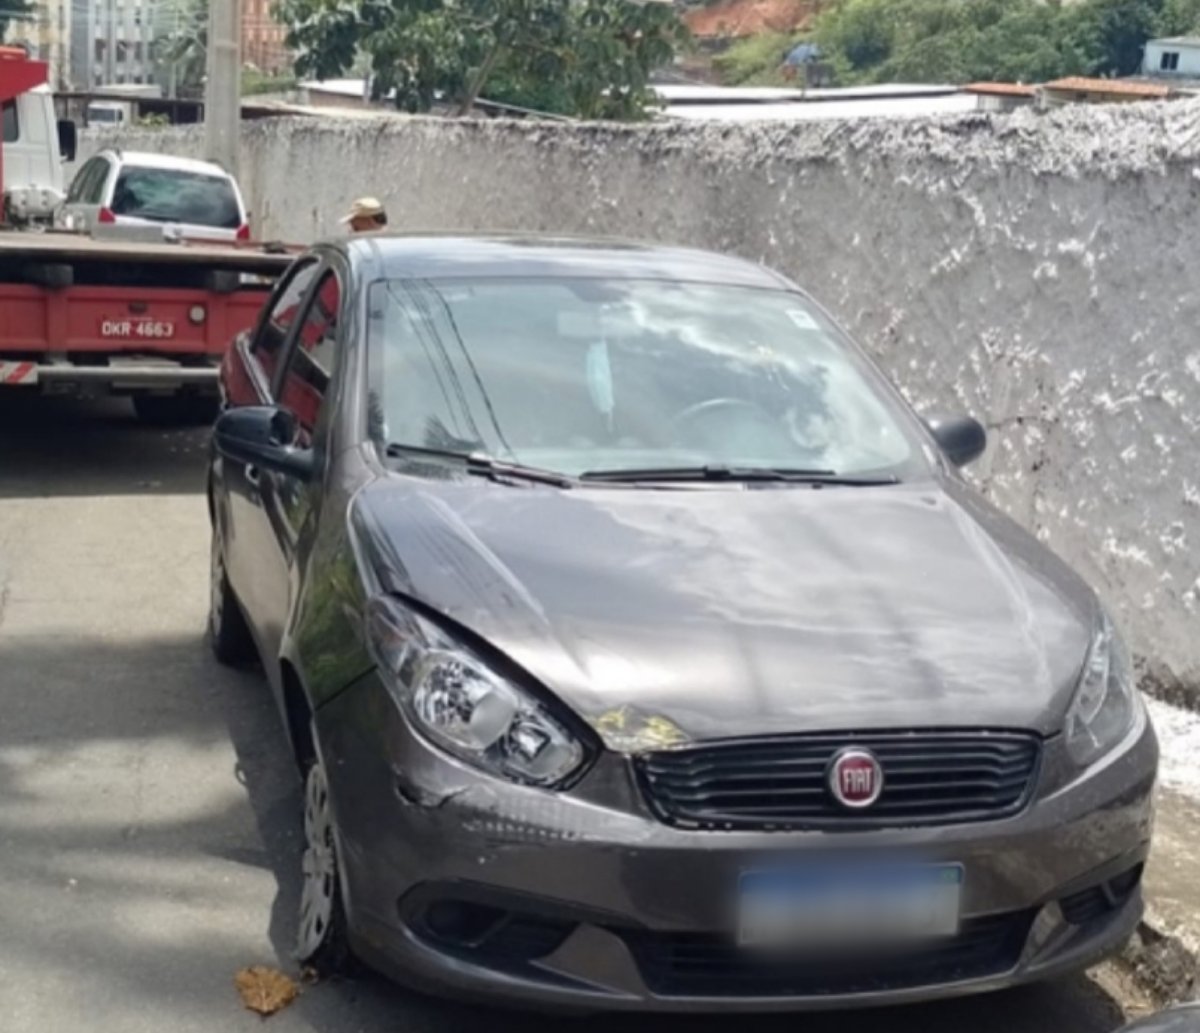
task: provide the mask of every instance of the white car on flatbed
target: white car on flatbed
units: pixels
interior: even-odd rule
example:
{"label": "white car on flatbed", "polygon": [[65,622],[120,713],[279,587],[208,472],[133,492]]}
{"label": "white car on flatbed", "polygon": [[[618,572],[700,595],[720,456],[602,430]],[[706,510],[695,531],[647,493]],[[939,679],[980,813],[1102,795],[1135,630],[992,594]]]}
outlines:
{"label": "white car on flatbed", "polygon": [[106,226],[161,228],[164,236],[198,240],[231,242],[251,239],[248,216],[238,183],[229,173],[214,163],[159,154],[106,149],[94,155],[76,172],[59,215],[60,227],[92,233],[103,233]]}

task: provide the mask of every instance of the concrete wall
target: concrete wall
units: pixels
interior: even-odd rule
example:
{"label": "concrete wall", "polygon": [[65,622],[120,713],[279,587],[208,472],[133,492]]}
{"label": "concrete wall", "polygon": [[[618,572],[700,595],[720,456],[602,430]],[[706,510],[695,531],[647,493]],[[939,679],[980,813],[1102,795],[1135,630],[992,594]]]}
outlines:
{"label": "concrete wall", "polygon": [[[262,236],[298,240],[336,231],[336,219],[355,195],[373,193],[386,201],[393,225],[404,228],[541,230],[645,238],[731,251],[779,267],[811,290],[865,343],[920,410],[974,412],[991,427],[994,445],[974,473],[984,491],[1082,571],[1115,609],[1160,692],[1200,694],[1200,325],[1200,102],[905,121],[739,126],[582,127],[428,120],[276,121],[247,125],[243,139],[243,179]],[[198,137],[173,131],[136,141],[195,154]]]}

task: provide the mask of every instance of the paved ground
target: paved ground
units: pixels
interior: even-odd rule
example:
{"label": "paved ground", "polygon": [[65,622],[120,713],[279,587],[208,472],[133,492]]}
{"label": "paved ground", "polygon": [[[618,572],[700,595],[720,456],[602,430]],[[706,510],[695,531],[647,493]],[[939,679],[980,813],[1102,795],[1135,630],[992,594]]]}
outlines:
{"label": "paved ground", "polygon": [[[298,864],[297,794],[266,688],[253,676],[232,674],[210,660],[201,636],[207,593],[207,528],[202,492],[204,435],[148,430],[131,421],[124,407],[21,406],[0,398],[0,813],[0,1029],[10,1033],[229,1033],[261,1029],[259,1019],[241,1011],[230,980],[241,966],[263,962],[288,968]],[[931,1007],[802,1021],[807,1033],[852,1029],[857,1033],[1101,1033],[1121,1025],[1121,1007],[1101,986],[1081,977],[1055,985]],[[291,1009],[270,1020],[271,1033],[363,1033],[529,1030],[529,1016],[505,1016],[423,1001],[370,978],[311,987]],[[629,1033],[706,1033],[728,1023],[706,1020],[620,1020]],[[747,1033],[796,1029],[796,1018],[737,1023]],[[534,1017],[547,1030],[567,1020]]]}

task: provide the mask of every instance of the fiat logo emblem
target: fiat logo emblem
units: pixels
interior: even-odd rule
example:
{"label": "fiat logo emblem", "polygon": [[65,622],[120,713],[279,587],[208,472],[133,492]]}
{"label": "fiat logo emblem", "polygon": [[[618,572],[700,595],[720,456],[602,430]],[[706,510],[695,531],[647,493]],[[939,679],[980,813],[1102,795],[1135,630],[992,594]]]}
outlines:
{"label": "fiat logo emblem", "polygon": [[870,807],[878,800],[883,788],[884,778],[882,768],[875,755],[865,748],[851,747],[839,752],[833,759],[829,767],[827,777],[829,789],[837,802],[848,809],[864,809]]}

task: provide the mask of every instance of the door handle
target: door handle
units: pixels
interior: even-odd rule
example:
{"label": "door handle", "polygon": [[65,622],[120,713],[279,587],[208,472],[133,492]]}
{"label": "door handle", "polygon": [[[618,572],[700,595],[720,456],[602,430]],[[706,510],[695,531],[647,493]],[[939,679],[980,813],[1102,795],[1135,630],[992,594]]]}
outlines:
{"label": "door handle", "polygon": [[247,480],[250,485],[256,488],[260,486],[261,474],[259,468],[249,463],[246,467],[245,474]]}

